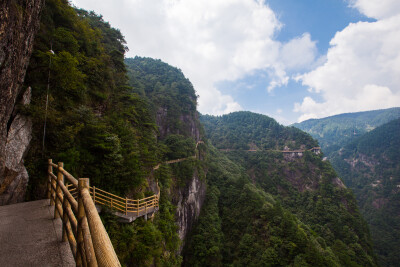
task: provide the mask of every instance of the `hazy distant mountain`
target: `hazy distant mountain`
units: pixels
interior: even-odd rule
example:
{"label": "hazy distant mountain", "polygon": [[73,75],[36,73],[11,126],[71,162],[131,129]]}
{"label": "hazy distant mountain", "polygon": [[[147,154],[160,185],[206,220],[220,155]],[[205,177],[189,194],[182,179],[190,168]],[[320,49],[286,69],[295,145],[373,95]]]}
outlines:
{"label": "hazy distant mountain", "polygon": [[337,152],[331,154],[331,161],[336,170],[347,186],[352,188],[358,200],[359,206],[362,213],[369,225],[376,252],[378,256],[379,262],[382,266],[399,266],[400,256],[398,248],[400,247],[400,119],[396,119],[377,128],[367,133],[353,141]]}
{"label": "hazy distant mountain", "polygon": [[383,124],[400,117],[400,107],[394,108],[362,112],[341,114],[320,119],[311,119],[292,125],[310,134],[319,141],[320,144],[324,153],[328,156],[333,152],[338,150],[345,145],[356,139],[365,133],[370,131]]}

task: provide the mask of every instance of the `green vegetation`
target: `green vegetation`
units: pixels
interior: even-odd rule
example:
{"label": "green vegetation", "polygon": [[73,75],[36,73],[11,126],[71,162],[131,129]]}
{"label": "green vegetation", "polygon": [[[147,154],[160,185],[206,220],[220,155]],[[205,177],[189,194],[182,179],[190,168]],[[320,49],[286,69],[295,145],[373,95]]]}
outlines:
{"label": "green vegetation", "polygon": [[362,112],[341,114],[320,119],[312,119],[298,123],[292,125],[312,135],[320,144],[325,154],[329,157],[333,152],[337,151],[342,147],[369,131],[383,124],[400,117],[400,108],[389,108],[391,109],[378,110]]}
{"label": "green vegetation", "polygon": [[[65,168],[76,177],[89,177],[91,184],[118,195],[138,198],[153,194],[158,180],[161,190],[160,210],[152,221],[137,220],[132,226],[118,223],[114,217],[106,213],[102,215],[108,231],[122,264],[128,266],[149,266],[154,263],[160,266],[180,266],[179,246],[180,242],[175,221],[176,208],[172,203],[171,189],[174,184],[184,183],[196,172],[204,177],[203,166],[195,160],[180,163],[175,166],[161,166],[159,170],[152,174],[152,168],[158,163],[166,160],[188,155],[193,156],[195,152],[195,139],[200,138],[199,133],[194,137],[183,123],[179,124],[181,111],[186,120],[192,119],[194,126],[198,125],[194,89],[180,71],[162,62],[149,59],[141,59],[143,64],[149,61],[148,75],[136,80],[133,88],[129,83],[124,58],[126,49],[124,39],[119,30],[113,28],[99,16],[91,12],[73,9],[65,0],[48,0],[42,14],[40,30],[36,36],[33,54],[28,68],[25,85],[33,88],[32,103],[24,112],[32,118],[34,124],[31,148],[25,161],[30,177],[27,200],[43,198],[46,188],[46,164],[48,158],[64,162]],[[157,93],[158,87],[152,91],[161,98],[151,95],[153,83],[146,83],[146,78],[160,80],[164,75],[170,86]],[[47,83],[50,72],[46,133],[44,150],[42,145],[44,124],[46,109]],[[162,129],[157,123],[165,125],[174,120],[162,137],[159,133]],[[157,116],[157,104],[165,111],[167,118]],[[174,106],[167,106],[172,103],[170,99],[174,99]],[[173,98],[180,94],[179,100]]]}
{"label": "green vegetation", "polygon": [[332,156],[332,163],[348,186],[353,189],[358,201],[362,214],[370,226],[372,238],[379,262],[383,266],[397,266],[400,260],[398,249],[400,245],[400,202],[400,123],[400,119],[396,119],[377,128],[355,140],[343,148]]}
{"label": "green vegetation", "polygon": [[235,112],[230,114],[216,117],[205,115],[201,117],[201,121],[207,130],[207,135],[212,141],[216,148],[223,149],[238,149],[245,150],[252,149],[263,150],[276,149],[281,150],[286,146],[292,149],[298,149],[302,144],[309,148],[317,146],[317,142],[308,135],[293,127],[284,127],[271,118],[262,115],[249,112]]}
{"label": "green vegetation", "polygon": [[[307,152],[301,157],[288,157],[277,151],[261,151],[255,152],[239,150],[220,152],[210,144],[207,180],[208,184],[208,196],[197,224],[188,240],[184,253],[184,266],[350,266],[376,266],[368,229],[357,208],[355,200],[351,192],[343,187],[335,172],[329,163],[322,161],[322,156]],[[315,146],[316,142],[303,132],[281,126],[268,117],[248,112],[238,112],[220,117],[202,116],[207,134],[211,142],[223,148],[236,148],[247,149],[246,144],[250,141],[254,144],[260,144],[254,137],[264,138],[264,143],[273,144],[264,148],[275,148],[290,144],[295,148]],[[204,260],[209,257],[215,260],[211,263]],[[267,122],[264,129],[259,125],[263,122]]]}
{"label": "green vegetation", "polygon": [[[136,93],[148,100],[149,106],[153,115],[156,119],[159,130],[158,136],[163,139],[169,134],[178,134],[188,136],[192,136],[198,139],[201,133],[202,128],[198,120],[198,114],[196,109],[197,103],[197,97],[194,89],[190,81],[186,78],[180,70],[169,65],[159,60],[148,58],[135,57],[126,59],[125,62],[127,66],[130,83]],[[195,132],[196,129],[201,132]]]}
{"label": "green vegetation", "polygon": [[[41,21],[41,28],[35,40],[34,50],[27,73],[25,84],[33,87],[32,103],[28,111],[34,123],[32,146],[26,161],[30,175],[33,180],[27,197],[34,198],[42,193],[45,176],[43,167],[46,157],[65,162],[65,168],[69,170],[77,177],[90,177],[92,184],[115,193],[124,194],[143,184],[148,173],[147,169],[157,163],[157,153],[150,153],[157,150],[154,135],[156,128],[145,103],[137,94],[132,93],[127,81],[124,63],[124,38],[118,30],[112,28],[97,15],[83,10],[75,10],[63,1],[51,0],[46,2]],[[49,100],[44,151],[42,148],[42,143],[46,101],[48,73],[50,72]],[[54,55],[48,51],[52,48]]]}
{"label": "green vegetation", "polygon": [[[192,85],[180,70],[158,60],[146,58],[123,59],[126,48],[122,34],[93,12],[73,9],[65,0],[48,0],[41,19],[41,28],[37,36],[25,83],[33,88],[32,104],[25,111],[34,121],[33,136],[30,152],[25,161],[30,175],[27,199],[37,199],[44,196],[47,158],[65,162],[65,168],[76,177],[89,177],[91,184],[119,195],[137,198],[153,194],[158,182],[161,192],[160,209],[152,220],[137,219],[132,225],[121,224],[106,210],[101,216],[121,262],[125,266],[256,266],[375,266],[368,230],[360,216],[351,193],[342,187],[329,163],[321,161],[322,156],[306,152],[301,158],[285,156],[279,151],[286,147],[293,149],[310,148],[319,145],[310,136],[293,127],[283,127],[271,118],[248,112],[239,112],[219,117],[202,116],[210,141],[195,151],[196,142],[206,138],[196,110],[197,98]],[[207,183],[208,190],[201,214],[183,249],[183,257],[178,254],[182,244],[177,233],[176,211],[180,190],[185,188],[194,176]],[[156,171],[152,168],[163,161],[192,156],[196,153],[197,157],[170,165],[162,164]],[[49,101],[45,141],[42,145],[47,93]],[[50,80],[48,93],[46,84],[50,73]],[[221,148],[234,150],[229,152],[220,152]],[[242,150],[259,150],[251,153]]]}

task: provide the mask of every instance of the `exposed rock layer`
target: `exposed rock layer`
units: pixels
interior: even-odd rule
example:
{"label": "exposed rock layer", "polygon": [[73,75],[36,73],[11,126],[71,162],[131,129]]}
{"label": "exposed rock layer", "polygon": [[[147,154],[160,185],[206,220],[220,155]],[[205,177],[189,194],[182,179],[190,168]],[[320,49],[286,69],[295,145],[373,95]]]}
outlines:
{"label": "exposed rock layer", "polygon": [[[186,185],[184,188],[179,188],[177,196],[179,197],[175,200],[177,207],[177,223],[179,227],[178,231],[180,239],[184,241],[187,235],[196,221],[200,214],[201,208],[203,204],[205,198],[206,188],[206,182],[201,180],[196,173],[192,178]],[[183,247],[183,243],[181,247]]]}
{"label": "exposed rock layer", "polygon": [[[173,189],[173,204],[177,206],[176,215],[176,222],[179,227],[178,231],[180,239],[183,241],[181,247],[182,249],[187,235],[196,221],[200,214],[200,211],[205,198],[206,186],[206,182],[200,179],[198,173],[194,172],[192,177],[188,177],[185,186],[178,186]],[[182,126],[181,130],[177,129],[173,130],[169,127],[168,120],[168,109],[159,107],[156,116],[156,121],[159,131],[159,136],[162,140],[164,138],[169,134],[183,134],[192,137],[196,142],[201,140],[198,113],[195,111],[185,114],[180,114],[179,119]]]}
{"label": "exposed rock layer", "polygon": [[23,165],[23,157],[26,152],[30,139],[30,131],[31,123],[22,116],[19,116],[15,109],[18,96],[21,95],[21,87],[32,50],[34,37],[39,27],[40,18],[40,14],[44,4],[44,0],[5,0],[0,2],[0,205],[12,203],[23,200],[27,182],[27,173]]}

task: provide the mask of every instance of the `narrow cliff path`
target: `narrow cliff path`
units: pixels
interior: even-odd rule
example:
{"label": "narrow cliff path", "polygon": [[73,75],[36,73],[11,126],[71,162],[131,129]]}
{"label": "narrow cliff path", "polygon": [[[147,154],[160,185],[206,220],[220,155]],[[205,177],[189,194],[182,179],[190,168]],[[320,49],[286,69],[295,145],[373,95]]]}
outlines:
{"label": "narrow cliff path", "polygon": [[[180,162],[184,161],[188,159],[196,159],[197,157],[196,151],[194,156],[184,157],[186,158],[181,158],[173,160],[166,161],[158,164],[154,167],[153,166],[153,170],[157,170],[163,164],[171,164]],[[204,142],[200,140],[201,141],[197,141],[196,145],[195,150],[198,151],[198,145],[200,144],[204,144]]]}
{"label": "narrow cliff path", "polygon": [[61,242],[62,238],[62,223],[60,219],[53,219],[54,206],[49,206],[49,200],[41,200],[37,201],[27,202],[12,205],[0,206],[0,266],[75,266],[75,262],[71,251],[68,242]]}

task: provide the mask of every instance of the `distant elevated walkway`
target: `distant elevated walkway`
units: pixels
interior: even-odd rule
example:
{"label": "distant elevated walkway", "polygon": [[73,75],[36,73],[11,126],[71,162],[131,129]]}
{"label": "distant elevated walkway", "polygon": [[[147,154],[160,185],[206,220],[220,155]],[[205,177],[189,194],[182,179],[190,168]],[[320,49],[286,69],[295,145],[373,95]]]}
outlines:
{"label": "distant elevated walkway", "polygon": [[28,202],[4,206],[0,206],[0,265],[5,267],[12,266],[75,266],[75,261],[68,242],[62,242],[62,222],[60,218],[54,220],[54,206],[50,206],[50,199]]}

